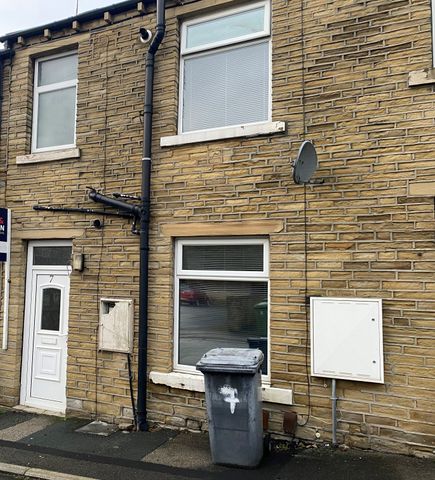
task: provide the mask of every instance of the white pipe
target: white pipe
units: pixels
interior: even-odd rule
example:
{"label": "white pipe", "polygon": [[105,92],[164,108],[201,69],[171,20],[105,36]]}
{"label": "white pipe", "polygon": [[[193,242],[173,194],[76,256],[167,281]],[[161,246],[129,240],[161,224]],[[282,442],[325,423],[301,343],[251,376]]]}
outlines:
{"label": "white pipe", "polygon": [[334,377],[332,380],[331,387],[332,391],[331,395],[332,405],[332,442],[333,446],[337,445],[337,440],[336,436],[337,426],[336,408],[337,404],[336,387],[336,380]]}
{"label": "white pipe", "polygon": [[5,262],[4,281],[4,300],[3,323],[2,350],[7,350],[8,346],[8,334],[9,312],[9,301],[10,279],[10,249],[11,227],[11,211],[9,208],[8,212],[7,229],[8,236],[7,249],[7,261]]}

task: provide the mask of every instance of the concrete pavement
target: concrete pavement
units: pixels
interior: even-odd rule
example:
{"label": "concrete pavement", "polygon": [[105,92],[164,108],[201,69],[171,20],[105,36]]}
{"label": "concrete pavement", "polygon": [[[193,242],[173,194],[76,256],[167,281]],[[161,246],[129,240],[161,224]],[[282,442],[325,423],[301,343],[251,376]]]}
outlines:
{"label": "concrete pavement", "polygon": [[20,478],[43,478],[47,480],[121,480],[182,480],[190,478],[236,480],[291,480],[330,480],[407,480],[412,479],[431,480],[435,478],[435,459],[421,459],[353,450],[345,451],[325,447],[311,448],[276,448],[266,455],[259,468],[254,470],[246,470],[213,465],[211,461],[207,435],[158,429],[150,432],[127,432],[117,431],[107,437],[76,432],[80,428],[87,424],[90,420],[74,419],[64,419],[10,410],[0,414],[0,471],[16,474]]}

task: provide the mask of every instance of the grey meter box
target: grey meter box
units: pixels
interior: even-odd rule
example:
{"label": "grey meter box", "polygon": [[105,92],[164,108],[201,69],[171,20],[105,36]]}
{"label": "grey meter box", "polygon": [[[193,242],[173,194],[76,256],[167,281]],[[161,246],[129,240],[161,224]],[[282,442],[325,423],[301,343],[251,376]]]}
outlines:
{"label": "grey meter box", "polygon": [[264,357],[262,352],[257,349],[225,348],[217,348],[206,353],[197,364],[196,368],[204,373],[205,383],[205,390],[209,428],[210,443],[213,463],[218,464],[246,467],[256,467],[260,462],[263,455],[263,435],[261,393],[261,366]]}

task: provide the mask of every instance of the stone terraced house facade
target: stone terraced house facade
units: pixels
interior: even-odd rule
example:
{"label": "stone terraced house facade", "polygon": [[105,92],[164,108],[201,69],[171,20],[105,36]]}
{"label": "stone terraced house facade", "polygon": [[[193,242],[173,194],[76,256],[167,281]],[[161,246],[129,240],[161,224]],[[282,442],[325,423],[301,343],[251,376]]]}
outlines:
{"label": "stone terraced house facade", "polygon": [[[352,446],[428,456],[435,453],[435,219],[435,96],[434,45],[431,0],[263,0],[247,2],[232,0],[166,1],[166,35],[156,55],[152,154],[148,350],[148,421],[191,430],[207,430],[202,377],[193,367],[204,351],[217,346],[262,346],[268,356],[263,378],[265,429],[279,437],[331,441],[331,380],[310,375],[309,297],[382,298],[384,383],[337,380],[338,441]],[[3,285],[0,330],[5,347],[0,352],[0,405],[25,405],[117,422],[132,421],[127,354],[131,344],[134,383],[137,377],[139,237],[131,231],[131,218],[46,210],[35,211],[32,207],[102,208],[88,199],[89,186],[104,194],[140,195],[143,126],[145,45],[138,42],[139,28],[155,29],[155,2],[129,2],[5,37],[11,50],[2,54],[0,150],[1,206],[11,209],[11,251],[8,307]],[[320,161],[312,184],[294,184],[292,166],[303,140],[313,141]],[[299,415],[295,433],[289,424],[289,411]],[[124,321],[133,312],[133,327]],[[118,308],[122,316],[110,316]]]}

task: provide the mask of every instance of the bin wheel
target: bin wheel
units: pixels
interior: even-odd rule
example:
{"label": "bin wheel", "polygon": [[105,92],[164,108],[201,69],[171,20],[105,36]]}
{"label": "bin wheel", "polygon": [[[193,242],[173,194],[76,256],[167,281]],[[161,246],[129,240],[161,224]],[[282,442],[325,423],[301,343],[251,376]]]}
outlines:
{"label": "bin wheel", "polygon": [[269,433],[266,433],[263,438],[263,446],[264,452],[268,452],[268,453],[272,451],[272,448],[271,437]]}

